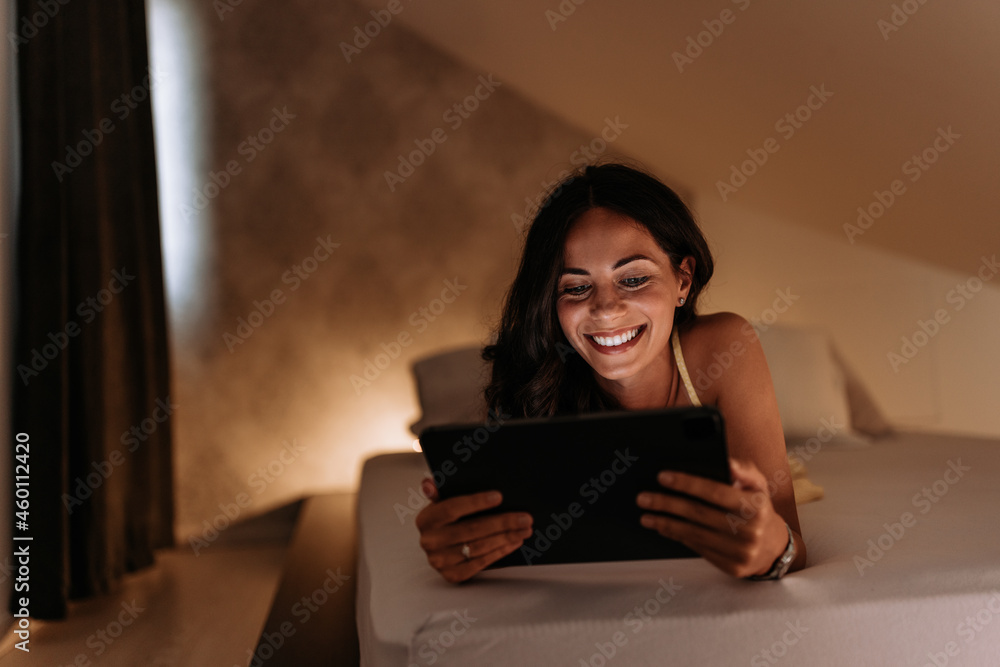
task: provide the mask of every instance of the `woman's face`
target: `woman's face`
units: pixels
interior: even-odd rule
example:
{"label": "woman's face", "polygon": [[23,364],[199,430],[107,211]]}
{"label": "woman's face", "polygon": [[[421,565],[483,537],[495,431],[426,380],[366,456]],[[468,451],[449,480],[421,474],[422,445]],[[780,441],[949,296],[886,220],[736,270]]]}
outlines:
{"label": "woman's face", "polygon": [[[563,331],[572,346],[602,379],[627,387],[648,382],[669,382],[671,367],[669,343],[674,313],[681,297],[687,297],[691,280],[681,272],[674,272],[670,259],[644,227],[633,220],[603,208],[595,208],[584,213],[569,230],[564,249],[564,268],[558,283],[557,313]],[[693,259],[685,258],[683,267],[693,274]]]}

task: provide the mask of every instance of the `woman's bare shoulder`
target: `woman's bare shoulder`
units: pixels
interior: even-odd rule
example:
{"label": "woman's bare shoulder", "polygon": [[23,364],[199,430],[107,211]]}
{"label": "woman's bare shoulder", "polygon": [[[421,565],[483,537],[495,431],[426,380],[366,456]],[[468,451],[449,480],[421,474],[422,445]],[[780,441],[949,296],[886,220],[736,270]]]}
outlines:
{"label": "woman's bare shoulder", "polygon": [[703,402],[716,403],[719,391],[726,382],[718,381],[732,376],[731,370],[743,367],[745,362],[756,359],[760,351],[760,344],[753,326],[742,316],[728,311],[704,315],[699,315],[690,324],[680,331],[681,347],[691,376]]}
{"label": "woman's bare shoulder", "polygon": [[744,318],[736,313],[728,312],[719,312],[706,315],[697,315],[693,321],[680,331],[681,342],[686,356],[689,348],[693,354],[705,352],[711,353],[731,348],[737,343],[747,344],[758,343],[756,333],[751,324]]}

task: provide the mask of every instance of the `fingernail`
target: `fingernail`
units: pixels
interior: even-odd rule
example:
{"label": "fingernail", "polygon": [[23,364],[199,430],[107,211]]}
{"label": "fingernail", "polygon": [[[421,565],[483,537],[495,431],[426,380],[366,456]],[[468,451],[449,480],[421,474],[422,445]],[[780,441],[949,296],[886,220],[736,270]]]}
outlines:
{"label": "fingernail", "polygon": [[658,477],[659,482],[663,485],[667,485],[672,484],[675,478],[672,472],[661,472]]}
{"label": "fingernail", "polygon": [[487,497],[487,501],[492,504],[496,504],[500,503],[502,498],[500,493],[496,491],[491,491]]}
{"label": "fingernail", "polygon": [[526,527],[530,526],[533,522],[532,516],[528,514],[523,514],[517,516],[517,525],[522,527]]}
{"label": "fingernail", "polygon": [[643,526],[651,529],[654,525],[654,520],[652,516],[648,515],[642,515],[640,521]]}
{"label": "fingernail", "polygon": [[637,500],[637,504],[644,507],[648,507],[652,501],[652,495],[647,492],[643,492],[638,495]]}

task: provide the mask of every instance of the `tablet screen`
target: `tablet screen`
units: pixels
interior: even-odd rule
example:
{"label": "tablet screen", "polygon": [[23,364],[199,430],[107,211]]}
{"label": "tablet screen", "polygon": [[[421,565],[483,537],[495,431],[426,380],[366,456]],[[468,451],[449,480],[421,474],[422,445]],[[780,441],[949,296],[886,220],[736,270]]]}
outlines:
{"label": "tablet screen", "polygon": [[430,427],[420,435],[421,446],[442,499],[489,490],[501,491],[504,503],[488,512],[526,511],[534,517],[534,531],[521,548],[490,567],[580,562],[689,557],[698,555],[686,547],[639,525],[641,511],[634,499],[643,490],[664,491],[655,479],[661,470],[681,471],[729,483],[729,468],[722,417],[716,408],[706,406],[657,410],[595,413],[580,416],[486,422],[482,424]]}

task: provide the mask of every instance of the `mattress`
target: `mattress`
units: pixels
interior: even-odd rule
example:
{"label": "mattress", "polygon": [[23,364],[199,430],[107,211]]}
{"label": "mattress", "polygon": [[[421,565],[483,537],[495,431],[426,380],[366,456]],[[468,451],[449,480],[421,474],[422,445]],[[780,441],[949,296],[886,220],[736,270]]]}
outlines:
{"label": "mattress", "polygon": [[1000,493],[1000,441],[905,432],[881,439],[869,447],[805,452],[810,479],[825,489],[825,499],[798,507],[808,554],[807,567],[778,582],[753,582],[729,578],[701,558],[518,567],[486,571],[463,585],[448,584],[428,565],[413,520],[423,501],[418,487],[427,470],[420,453],[381,454],[365,462],[358,499],[359,555],[357,618],[363,665],[592,665],[797,665],[1000,665],[1000,532],[997,528]]}

